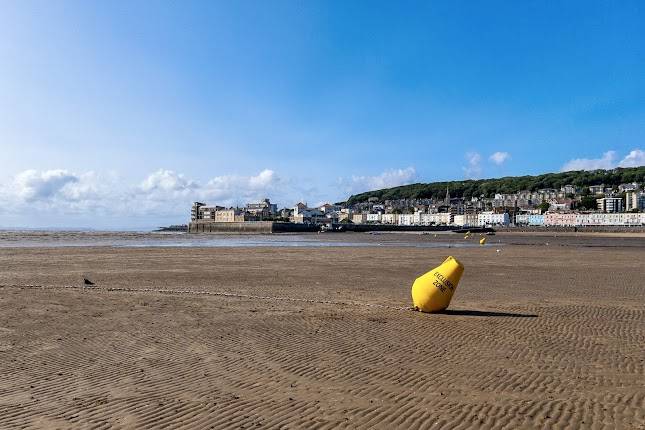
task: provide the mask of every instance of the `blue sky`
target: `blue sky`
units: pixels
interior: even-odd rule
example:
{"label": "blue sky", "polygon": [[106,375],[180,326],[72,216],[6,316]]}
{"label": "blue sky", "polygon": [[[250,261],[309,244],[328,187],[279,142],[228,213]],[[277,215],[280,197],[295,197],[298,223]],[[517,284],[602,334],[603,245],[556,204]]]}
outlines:
{"label": "blue sky", "polygon": [[[641,2],[478,2],[210,1],[206,2],[118,1],[4,2],[0,30],[0,226],[58,226],[135,227],[185,221],[191,199],[231,205],[267,195],[285,206],[302,199],[311,203],[343,200],[349,193],[402,183],[543,173],[571,169],[645,164],[645,4]],[[45,219],[33,209],[49,213]]]}

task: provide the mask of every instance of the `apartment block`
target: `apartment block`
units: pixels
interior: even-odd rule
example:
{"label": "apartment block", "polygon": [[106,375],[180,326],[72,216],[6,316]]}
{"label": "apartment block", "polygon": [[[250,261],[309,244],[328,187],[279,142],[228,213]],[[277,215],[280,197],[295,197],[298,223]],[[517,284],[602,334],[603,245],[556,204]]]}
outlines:
{"label": "apartment block", "polygon": [[363,224],[367,222],[367,215],[369,214],[363,213],[356,213],[352,215],[351,219],[352,223],[357,224]]}
{"label": "apartment block", "polygon": [[597,205],[597,209],[602,212],[609,213],[615,213],[623,211],[623,202],[622,198],[614,197],[607,197],[603,198],[596,199]]}
{"label": "apartment block", "polygon": [[629,191],[625,193],[626,197],[625,211],[629,212],[635,209],[641,210],[641,211],[645,210],[645,193],[641,192]]}

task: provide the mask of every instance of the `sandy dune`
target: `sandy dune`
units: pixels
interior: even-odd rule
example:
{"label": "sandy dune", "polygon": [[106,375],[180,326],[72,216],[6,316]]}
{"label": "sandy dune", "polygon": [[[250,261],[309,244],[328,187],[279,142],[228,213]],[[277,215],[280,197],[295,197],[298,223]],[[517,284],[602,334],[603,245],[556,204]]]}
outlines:
{"label": "sandy dune", "polygon": [[[536,428],[645,428],[645,244],[642,239],[553,238],[547,247],[544,237],[516,236],[500,247],[423,249],[398,247],[290,249],[286,248],[46,248],[0,249],[0,409],[0,428],[308,428],[503,429]],[[409,288],[414,278],[440,262],[450,252],[467,267],[448,314],[430,315],[409,311]],[[83,275],[97,282],[97,288],[79,289]]]}

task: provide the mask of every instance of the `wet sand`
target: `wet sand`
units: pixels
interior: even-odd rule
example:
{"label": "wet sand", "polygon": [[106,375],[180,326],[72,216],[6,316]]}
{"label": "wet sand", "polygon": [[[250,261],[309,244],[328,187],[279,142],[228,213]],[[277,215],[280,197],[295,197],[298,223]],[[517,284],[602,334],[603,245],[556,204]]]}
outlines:
{"label": "wet sand", "polygon": [[[398,242],[464,240],[458,236],[330,234],[324,240],[392,242],[391,246],[303,248],[187,248],[37,247],[0,249],[0,405],[0,428],[393,428],[418,429],[507,428],[645,428],[645,240],[636,237],[507,235],[489,236],[489,246],[468,248],[424,248],[396,246]],[[450,253],[462,261],[466,269],[448,313],[431,315],[409,311],[409,290],[413,279],[441,262]],[[83,275],[98,283],[96,287],[80,289]]]}

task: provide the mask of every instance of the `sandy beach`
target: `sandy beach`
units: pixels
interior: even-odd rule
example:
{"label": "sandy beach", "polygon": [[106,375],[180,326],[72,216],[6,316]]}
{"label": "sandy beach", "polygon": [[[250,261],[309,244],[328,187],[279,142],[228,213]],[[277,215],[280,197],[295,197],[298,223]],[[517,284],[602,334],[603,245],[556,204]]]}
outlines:
{"label": "sandy beach", "polygon": [[[602,235],[492,235],[486,247],[414,247],[414,243],[463,243],[463,236],[330,234],[309,237],[339,243],[366,242],[369,246],[284,247],[187,247],[35,246],[0,249],[0,428],[110,429],[151,428],[428,429],[486,429],[645,428],[645,239]],[[466,269],[449,309],[444,315],[411,312],[410,287],[414,279],[440,263],[449,254],[462,261]],[[81,288],[84,275],[98,284],[94,287]]]}

